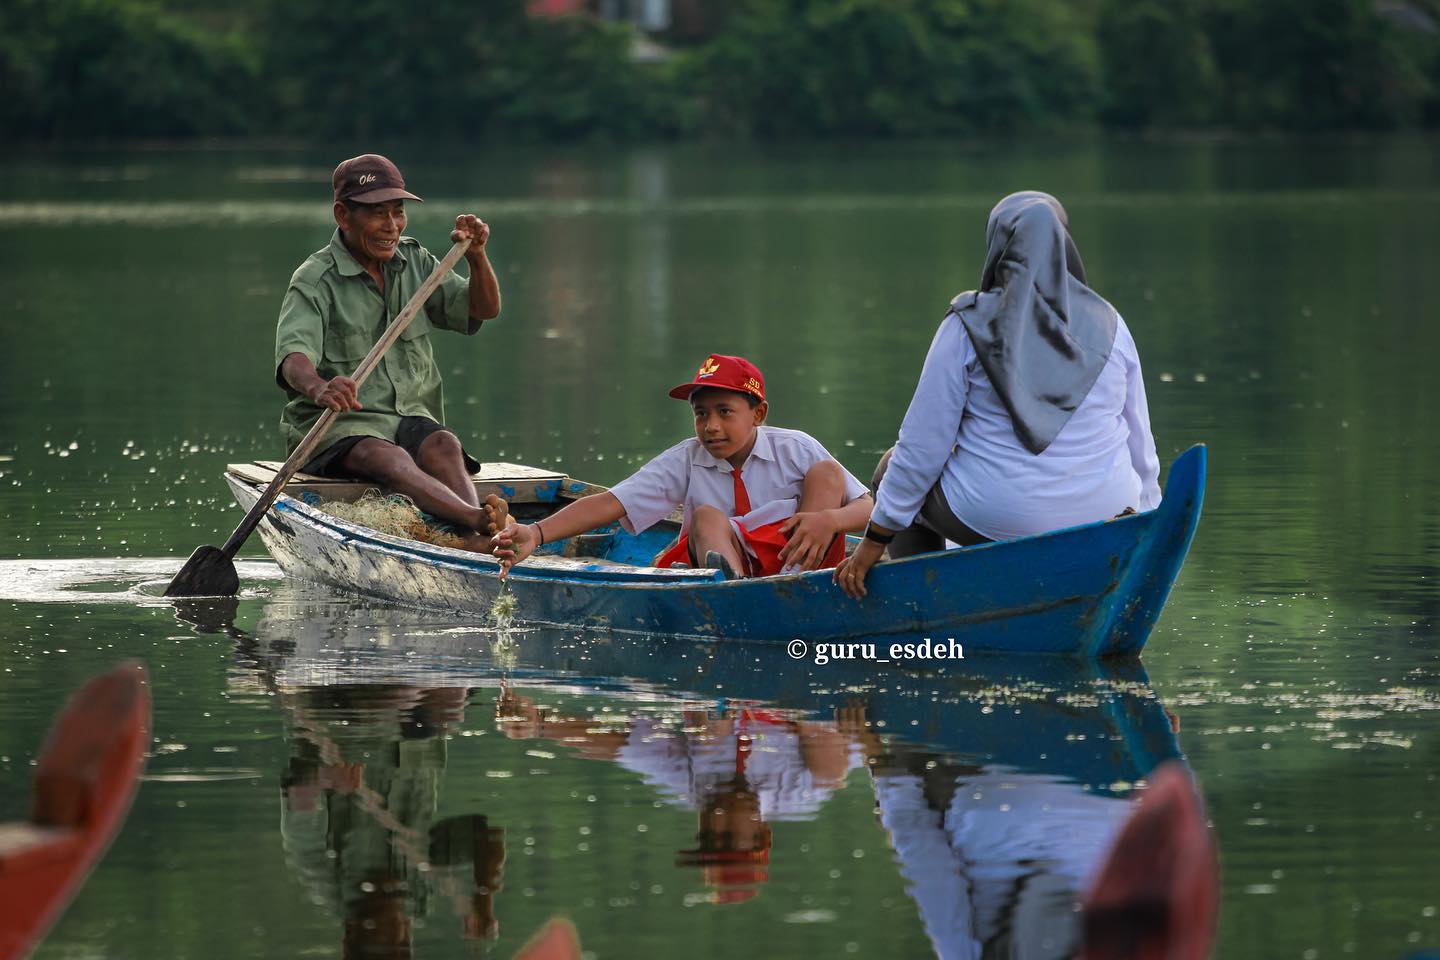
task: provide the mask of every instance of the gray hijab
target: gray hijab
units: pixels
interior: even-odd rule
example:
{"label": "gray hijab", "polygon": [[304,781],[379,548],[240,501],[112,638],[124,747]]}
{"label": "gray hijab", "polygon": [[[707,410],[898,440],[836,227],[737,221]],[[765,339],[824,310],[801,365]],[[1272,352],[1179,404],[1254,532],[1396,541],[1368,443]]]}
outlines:
{"label": "gray hijab", "polygon": [[1116,314],[1111,305],[1087,286],[1082,262],[1068,231],[1068,220],[1062,205],[1049,194],[1029,191],[1009,195],[993,208],[987,226],[987,253],[979,291],[966,291],[952,300],[951,309],[967,330],[979,360],[1013,422],[1018,439],[1035,455],[1046,449],[1093,386],[1108,359],[1116,331]]}

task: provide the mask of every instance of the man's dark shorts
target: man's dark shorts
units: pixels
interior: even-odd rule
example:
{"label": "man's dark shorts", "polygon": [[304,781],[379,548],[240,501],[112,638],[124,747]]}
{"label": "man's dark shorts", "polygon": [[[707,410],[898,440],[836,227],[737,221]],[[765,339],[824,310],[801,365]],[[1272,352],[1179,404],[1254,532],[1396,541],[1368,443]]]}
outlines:
{"label": "man's dark shorts", "polygon": [[[341,439],[314,456],[300,470],[315,475],[348,480],[351,476],[343,471],[342,465],[345,458],[360,440],[378,438],[353,436]],[[426,417],[406,416],[401,419],[394,443],[415,458],[423,441],[433,433],[449,429]],[[466,469],[473,474],[480,469],[480,463],[461,448]]]}

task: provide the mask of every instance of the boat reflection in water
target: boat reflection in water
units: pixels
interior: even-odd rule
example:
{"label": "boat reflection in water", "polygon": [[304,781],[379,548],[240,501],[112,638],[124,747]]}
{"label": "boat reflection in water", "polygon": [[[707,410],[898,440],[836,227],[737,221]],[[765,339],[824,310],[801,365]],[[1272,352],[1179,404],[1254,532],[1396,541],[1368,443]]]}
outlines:
{"label": "boat reflection in water", "polygon": [[[450,740],[462,726],[500,733],[505,740],[561,746],[553,755],[622,766],[650,788],[653,800],[694,811],[694,843],[655,852],[703,882],[706,901],[726,905],[765,895],[777,833],[787,821],[816,819],[836,793],[869,784],[898,869],[937,956],[1069,957],[1079,948],[1079,902],[1131,808],[1136,785],[1159,763],[1180,756],[1171,717],[1155,697],[1138,662],[1111,664],[1038,658],[968,659],[931,670],[839,660],[822,666],[791,660],[777,648],[529,630],[513,637],[482,627],[458,627],[438,614],[359,605],[287,581],[270,600],[252,634],[232,629],[239,646],[235,683],[264,686],[284,709],[291,758],[283,780],[285,846],[309,891],[344,917],[346,956],[409,956],[413,922],[447,901],[464,937],[481,940],[497,934],[495,895],[504,888],[505,830],[479,813],[434,822],[449,755],[498,750],[494,738]],[[538,786],[522,776],[502,783],[526,799]],[[552,890],[550,909],[566,913],[568,892]]]}

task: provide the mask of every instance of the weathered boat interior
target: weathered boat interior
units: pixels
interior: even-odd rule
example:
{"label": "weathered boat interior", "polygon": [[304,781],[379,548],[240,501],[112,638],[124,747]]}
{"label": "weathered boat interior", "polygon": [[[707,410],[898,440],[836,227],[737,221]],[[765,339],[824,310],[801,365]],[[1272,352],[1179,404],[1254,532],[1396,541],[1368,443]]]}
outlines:
{"label": "weathered boat interior", "polygon": [[[493,493],[505,499],[514,518],[527,523],[549,515],[575,500],[604,491],[608,488],[575,479],[560,472],[512,463],[484,463],[472,477],[480,500]],[[617,525],[545,544],[538,553],[646,566],[678,536],[681,518],[678,512],[636,537]],[[322,501],[354,503],[368,492],[387,493],[378,483],[337,479],[297,472],[282,492],[312,505]],[[227,471],[240,479],[263,486],[269,484],[283,464],[277,460],[227,464]]]}

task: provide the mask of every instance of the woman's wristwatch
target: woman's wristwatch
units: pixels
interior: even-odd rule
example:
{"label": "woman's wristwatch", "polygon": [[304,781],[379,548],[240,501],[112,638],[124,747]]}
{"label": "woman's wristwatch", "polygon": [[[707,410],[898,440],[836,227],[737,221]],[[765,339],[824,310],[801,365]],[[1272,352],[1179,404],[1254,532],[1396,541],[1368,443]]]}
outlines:
{"label": "woman's wristwatch", "polygon": [[881,533],[875,529],[873,523],[867,522],[863,535],[864,539],[871,541],[880,545],[888,545],[895,537],[896,533]]}

